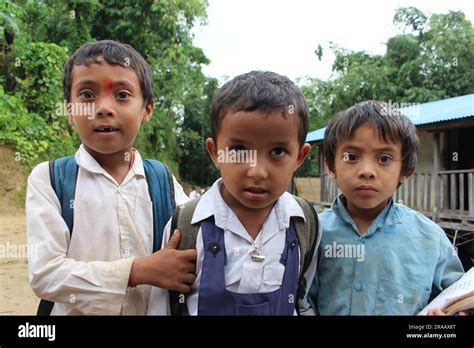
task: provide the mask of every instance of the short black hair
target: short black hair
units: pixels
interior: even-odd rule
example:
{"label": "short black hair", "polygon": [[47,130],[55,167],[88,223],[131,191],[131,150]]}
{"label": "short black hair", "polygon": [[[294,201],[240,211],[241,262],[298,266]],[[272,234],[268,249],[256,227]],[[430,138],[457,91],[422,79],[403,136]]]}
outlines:
{"label": "short black hair", "polygon": [[145,104],[148,104],[153,98],[153,86],[152,71],[149,65],[141,55],[130,45],[111,40],[104,40],[82,45],[74,54],[70,56],[64,67],[63,80],[63,93],[65,101],[70,102],[71,98],[72,72],[75,65],[86,65],[99,63],[98,57],[103,57],[105,62],[112,65],[119,65],[134,70],[137,74],[140,85],[141,91]]}
{"label": "short black hair", "polygon": [[417,154],[419,143],[415,125],[397,109],[386,103],[381,101],[368,100],[357,104],[339,113],[330,120],[326,128],[324,135],[324,156],[330,170],[335,173],[335,157],[337,144],[343,140],[352,138],[356,130],[362,126],[368,124],[378,131],[380,137],[386,142],[401,143],[403,160],[401,172],[402,176],[409,176],[414,172],[417,161]]}
{"label": "short black hair", "polygon": [[223,119],[228,112],[234,113],[241,111],[251,112],[252,111],[271,111],[277,109],[281,109],[284,115],[297,113],[300,120],[299,125],[298,140],[300,147],[305,143],[309,125],[309,110],[305,97],[301,91],[289,78],[270,71],[251,71],[251,72],[237,76],[222,86],[213,100],[211,110],[211,117],[212,139],[216,142],[220,126]]}

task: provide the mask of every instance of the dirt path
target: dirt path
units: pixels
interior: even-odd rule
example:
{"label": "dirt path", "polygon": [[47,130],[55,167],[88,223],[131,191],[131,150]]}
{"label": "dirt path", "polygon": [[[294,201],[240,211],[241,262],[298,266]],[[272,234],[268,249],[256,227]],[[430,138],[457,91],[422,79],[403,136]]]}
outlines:
{"label": "dirt path", "polygon": [[28,283],[28,269],[26,232],[24,211],[19,210],[8,214],[4,213],[0,214],[0,315],[35,315],[39,299],[35,296]]}

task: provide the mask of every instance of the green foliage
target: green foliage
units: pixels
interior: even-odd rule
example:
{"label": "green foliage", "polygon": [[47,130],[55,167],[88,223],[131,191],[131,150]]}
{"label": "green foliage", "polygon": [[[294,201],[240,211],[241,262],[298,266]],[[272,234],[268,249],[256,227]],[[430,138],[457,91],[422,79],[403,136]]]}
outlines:
{"label": "green foliage", "polygon": [[15,20],[15,16],[21,13],[21,9],[19,6],[8,0],[3,0],[0,4],[0,31],[2,34],[5,30],[16,33],[19,33],[19,28]]}
{"label": "green foliage", "polygon": [[[20,157],[23,165],[28,170],[38,163],[44,160],[74,153],[78,144],[78,137],[73,135],[66,119],[62,112],[62,70],[68,55],[67,49],[52,43],[36,42],[29,42],[30,37],[26,36],[28,26],[20,20],[27,16],[28,7],[18,11],[14,17],[18,22],[19,31],[11,48],[2,53],[3,72],[0,89],[0,130],[0,144],[12,145]],[[27,2],[30,7],[32,2]]]}
{"label": "green foliage", "polygon": [[[329,80],[308,79],[303,82],[302,89],[308,100],[310,108],[310,130],[318,129],[325,126],[330,118],[338,112],[364,100],[375,99],[399,104],[404,103],[420,103],[474,93],[474,26],[461,12],[450,12],[446,14],[434,14],[430,18],[415,7],[397,9],[393,21],[403,29],[404,33],[388,39],[386,53],[382,56],[370,54],[366,52],[352,52],[332,44],[331,48],[336,57],[332,68],[333,74]],[[316,164],[305,164],[299,171],[300,175],[313,175],[317,173]],[[317,50],[319,60],[321,51]]]}
{"label": "green foliage", "polygon": [[96,0],[74,0],[64,1],[48,0],[41,1],[33,0],[21,0],[20,2],[24,10],[21,19],[24,25],[26,36],[29,42],[43,42],[54,43],[67,48],[69,53],[73,52],[83,44],[92,41],[93,38],[90,33],[90,29],[94,22],[100,19],[96,17],[97,12],[103,5]]}
{"label": "green foliage", "polygon": [[46,120],[53,123],[60,117],[64,119],[63,115],[56,115],[55,111],[62,102],[62,71],[67,58],[66,49],[55,44],[39,43],[26,44],[18,49],[13,71],[18,83],[16,90],[28,104],[28,109],[33,112],[43,115]]}
{"label": "green foliage", "polygon": [[393,23],[403,28],[411,28],[411,30],[422,34],[425,28],[427,21],[427,16],[421,11],[414,7],[408,7],[406,8],[398,8],[395,13]]}
{"label": "green foliage", "polygon": [[[315,78],[298,81],[302,84],[301,89],[308,102],[309,110],[309,130],[315,130],[323,127],[327,124],[328,120],[332,113],[332,102],[333,86],[331,82]],[[314,147],[305,161],[295,174],[298,177],[303,177],[318,176],[318,152]]]}
{"label": "green foliage", "polygon": [[205,148],[205,142],[206,138],[211,137],[210,107],[213,96],[217,93],[218,85],[218,80],[211,78],[207,78],[201,88],[186,96],[184,104],[184,115],[181,125],[181,131],[179,136],[181,153],[179,164],[179,171],[185,181],[201,186],[209,186],[220,176]]}
{"label": "green foliage", "polygon": [[[57,111],[62,100],[62,70],[67,57],[81,45],[94,40],[112,39],[130,44],[142,54],[152,67],[156,100],[155,112],[150,122],[142,127],[135,145],[145,157],[156,158],[166,162],[176,172],[182,151],[180,138],[191,132],[183,123],[185,103],[190,107],[188,95],[196,95],[196,99],[201,101],[205,79],[200,66],[209,62],[202,50],[193,46],[191,30],[195,22],[205,20],[207,2],[203,0],[164,0],[160,1],[146,0],[138,2],[129,0],[91,0],[87,1],[77,0],[66,1],[46,0],[18,0],[18,6],[5,2],[0,5],[0,20],[7,16],[14,18],[19,29],[12,51],[3,57],[4,71],[0,81],[9,95],[20,99],[33,125],[49,128],[48,149],[38,147],[42,152],[41,158],[47,153],[53,157],[62,156],[65,148],[74,150],[78,142],[77,136],[73,135],[65,117]],[[15,136],[4,137],[3,140],[20,144],[17,138],[25,134],[16,128]],[[63,147],[56,147],[56,135],[62,137]],[[39,161],[39,156],[28,154],[30,161]],[[40,123],[39,116],[44,122]]]}
{"label": "green foliage", "polygon": [[0,144],[5,144],[13,146],[17,152],[18,158],[28,171],[39,162],[47,159],[51,156],[55,157],[60,154],[65,155],[73,152],[75,147],[73,141],[67,141],[69,135],[64,132],[59,132],[49,126],[46,120],[38,114],[29,112],[19,96],[6,94],[0,85]]}
{"label": "green foliage", "polygon": [[336,57],[333,67],[333,74],[330,81],[308,80],[303,87],[313,110],[317,110],[321,118],[326,120],[336,113],[358,102],[368,99],[376,99],[400,103],[407,102],[421,103],[439,99],[474,93],[474,26],[461,12],[450,12],[446,14],[434,14],[429,18],[416,8],[399,8],[394,17],[394,22],[403,28],[410,30],[416,34],[406,33],[388,39],[386,55],[380,56],[363,52],[351,52],[332,44],[331,48]]}

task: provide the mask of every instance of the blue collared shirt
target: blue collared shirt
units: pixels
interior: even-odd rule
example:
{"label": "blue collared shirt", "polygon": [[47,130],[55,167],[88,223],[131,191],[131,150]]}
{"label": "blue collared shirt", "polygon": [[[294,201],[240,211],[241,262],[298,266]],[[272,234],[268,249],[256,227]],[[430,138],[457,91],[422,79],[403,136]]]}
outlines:
{"label": "blue collared shirt", "polygon": [[312,299],[321,315],[415,315],[427,305],[432,287],[443,290],[461,277],[464,272],[462,265],[452,245],[442,229],[436,224],[420,213],[390,200],[365,233],[361,235],[343,203],[344,198],[341,194],[334,202],[331,208],[319,215],[323,230],[320,248],[319,268],[312,287]]}

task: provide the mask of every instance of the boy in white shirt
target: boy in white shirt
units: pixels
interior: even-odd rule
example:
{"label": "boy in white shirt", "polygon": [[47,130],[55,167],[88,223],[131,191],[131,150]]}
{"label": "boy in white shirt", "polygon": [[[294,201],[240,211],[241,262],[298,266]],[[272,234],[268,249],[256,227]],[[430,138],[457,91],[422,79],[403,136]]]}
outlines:
{"label": "boy in white shirt", "polygon": [[[315,212],[309,219],[294,196],[286,192],[294,173],[304,161],[311,148],[305,141],[308,128],[308,108],[305,98],[297,86],[287,78],[274,73],[253,71],[236,77],[222,87],[213,101],[211,118],[212,126],[212,138],[206,139],[206,148],[222,176],[198,201],[191,201],[180,210],[194,209],[187,222],[200,227],[194,240],[197,252],[196,279],[188,296],[178,295],[178,301],[184,305],[178,312],[174,311],[175,303],[169,303],[174,294],[162,289],[153,287],[148,314],[233,315],[278,315],[311,314],[311,309],[306,299],[309,285],[314,277],[317,259],[315,253],[320,237]],[[309,245],[314,247],[304,252],[299,232],[294,230],[297,222],[308,226],[313,221],[313,238]],[[165,228],[163,241],[168,240],[171,228],[171,220]],[[305,262],[309,261],[306,269],[300,265],[304,257]],[[181,228],[182,242],[188,236]]]}
{"label": "boy in white shirt", "polygon": [[[69,58],[64,70],[64,98],[68,105],[68,118],[78,131],[82,144],[72,160],[76,173],[75,181],[67,183],[77,185],[70,208],[73,208],[70,221],[63,214],[69,208],[58,197],[55,178],[65,174],[53,166],[50,170],[46,161],[34,168],[28,179],[26,206],[28,240],[29,248],[35,250],[35,257],[29,259],[29,271],[30,283],[37,297],[53,302],[52,315],[96,314],[101,315],[146,314],[151,285],[187,292],[195,277],[192,273],[196,254],[194,250],[182,251],[174,250],[180,235],[174,235],[168,246],[152,255],[153,243],[160,245],[162,229],[154,236],[154,223],[165,224],[171,214],[171,201],[181,204],[188,200],[181,186],[169,173],[167,187],[169,193],[158,207],[154,197],[150,197],[147,172],[140,154],[132,147],[141,125],[151,118],[154,107],[151,69],[142,56],[130,46],[108,40],[83,45]],[[74,106],[83,103],[83,114],[74,111]],[[65,192],[69,187],[63,186]]]}

